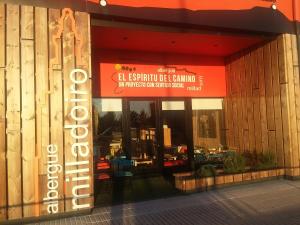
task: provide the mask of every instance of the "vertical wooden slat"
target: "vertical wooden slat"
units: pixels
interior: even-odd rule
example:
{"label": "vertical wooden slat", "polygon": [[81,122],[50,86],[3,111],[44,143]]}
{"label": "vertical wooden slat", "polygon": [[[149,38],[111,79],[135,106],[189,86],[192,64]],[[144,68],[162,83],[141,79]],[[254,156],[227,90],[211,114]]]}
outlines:
{"label": "vertical wooden slat", "polygon": [[259,74],[257,69],[258,67],[258,57],[258,50],[256,50],[251,53],[251,66],[252,76],[255,83],[252,95],[253,95],[253,110],[254,124],[255,136],[254,134],[255,144],[255,150],[259,153],[262,149],[261,130],[260,110],[259,93]]}
{"label": "vertical wooden slat", "polygon": [[232,147],[233,146],[232,123],[232,112],[231,93],[230,83],[231,77],[230,64],[229,62],[226,66],[226,84],[227,96],[224,100],[224,106],[225,120],[226,138],[226,143],[228,147]]}
{"label": "vertical wooden slat", "polygon": [[28,39],[32,40],[34,36],[34,25],[33,14],[33,10],[34,10],[32,6],[21,6],[21,38],[24,39]]}
{"label": "vertical wooden slat", "polygon": [[21,73],[22,107],[21,117],[22,121],[22,167],[23,177],[22,181],[23,193],[23,217],[31,217],[35,215],[35,204],[34,206],[35,198],[35,187],[34,185],[36,177],[36,171],[34,167],[35,163],[35,93],[34,48],[33,34],[34,30],[33,25],[33,7],[29,6],[21,6]]}
{"label": "vertical wooden slat", "polygon": [[[238,121],[237,120],[233,120],[233,129],[234,143],[233,147],[235,148],[239,148],[239,130],[237,125]],[[237,102],[236,98],[237,100],[236,96],[233,96],[232,99],[232,112],[233,118],[238,118],[237,115],[237,105],[236,100]]]}
{"label": "vertical wooden slat", "polygon": [[0,68],[0,141],[0,184],[1,188],[0,197],[0,221],[6,219],[7,214],[6,210],[7,198],[7,189],[6,164],[6,148],[5,127],[6,127],[5,120],[5,72],[3,68]]}
{"label": "vertical wooden slat", "polygon": [[290,129],[289,107],[289,96],[287,82],[286,52],[285,40],[284,35],[281,35],[278,39],[278,57],[279,71],[280,93],[281,106],[282,124],[283,147],[284,151],[284,163],[285,167],[291,167],[291,150]]}
{"label": "vertical wooden slat", "polygon": [[243,57],[242,57],[237,60],[238,65],[237,74],[237,124],[239,136],[239,142],[238,147],[239,145],[239,151],[242,152],[244,151],[244,140],[243,135],[244,137],[243,128],[243,114],[242,95],[242,69],[244,65],[243,64]]}
{"label": "vertical wooden slat", "polygon": [[244,129],[245,129],[243,133],[248,135],[246,141],[247,141],[245,145],[245,150],[249,151],[250,150],[252,151],[254,147],[255,142],[254,141],[254,135],[252,127],[252,124],[254,128],[253,115],[252,99],[251,94],[252,94],[251,65],[251,57],[250,53],[249,53],[245,55],[245,74],[244,91],[245,91],[244,98],[245,98],[244,105],[245,110],[244,113],[244,117],[245,122]]}
{"label": "vertical wooden slat", "polygon": [[5,65],[5,5],[0,3],[0,185],[1,189],[0,194],[0,221],[7,219],[6,203],[7,204],[7,187],[6,166],[6,125],[5,118],[6,104],[5,81],[5,69],[3,68]]}
{"label": "vertical wooden slat", "polygon": [[243,138],[243,142],[242,151],[249,150],[249,131],[248,120],[247,101],[247,85],[246,81],[249,69],[248,66],[248,62],[249,58],[247,58],[247,54],[246,56],[241,57],[240,62],[241,60],[240,69],[240,88],[240,101],[241,121],[241,127]]}
{"label": "vertical wooden slat", "polygon": [[[63,165],[64,163],[64,150],[63,127],[63,95],[62,72],[61,44],[62,42],[61,38],[53,39],[53,38],[58,32],[58,23],[60,16],[60,10],[53,9],[49,9],[49,48],[49,57],[50,63],[49,67],[50,91],[50,128],[51,126],[50,133],[51,131],[50,143],[57,145],[58,151],[58,164]],[[59,185],[58,189],[59,201],[59,212],[64,212],[64,185],[63,174],[59,172],[58,179]]]}
{"label": "vertical wooden slat", "polygon": [[231,94],[232,94],[231,98],[232,104],[232,117],[237,119],[232,121],[233,135],[233,147],[235,148],[239,148],[239,134],[238,123],[237,102],[237,73],[236,69],[237,65],[237,61],[236,60],[232,62],[232,67],[234,68],[231,73],[232,80],[235,80],[236,82],[232,82],[232,90]]}
{"label": "vertical wooden slat", "polygon": [[[47,147],[49,144],[49,134],[50,130],[49,117],[49,101],[48,88],[49,82],[48,69],[49,65],[48,60],[48,12],[46,8],[41,8],[37,7],[35,10],[35,56],[36,78],[36,125],[37,147],[37,151],[36,155],[39,161],[38,169],[39,177],[39,183],[35,185],[37,185],[39,191],[38,196],[40,203],[44,197],[46,197],[48,191],[47,184]],[[47,204],[41,204],[38,212],[42,215],[47,215]]]}
{"label": "vertical wooden slat", "polygon": [[[70,125],[75,124],[70,114],[72,108],[76,105],[75,102],[71,102],[70,99],[75,98],[74,94],[71,94],[70,89],[72,82],[70,78],[70,73],[75,67],[75,54],[74,56],[75,48],[74,32],[72,29],[72,23],[74,18],[70,15],[64,20],[63,41],[63,62],[64,84],[64,98],[70,100],[66,100],[64,104],[64,115],[65,125]],[[73,162],[77,161],[77,157],[73,156],[72,152],[70,151],[73,143],[76,141],[72,137],[69,129],[64,129],[64,137],[65,159],[66,162]],[[72,211],[72,187],[77,183],[73,181],[67,184],[66,183],[65,195],[67,199],[65,202],[65,207],[66,211]],[[78,177],[76,173],[68,175],[68,177],[71,181],[74,177]],[[78,29],[78,25],[76,28]]]}
{"label": "vertical wooden slat", "polygon": [[5,24],[6,20],[5,15],[5,5],[2,3],[0,3],[0,44],[1,48],[0,55],[0,68],[4,68],[5,66],[5,40],[6,28]]}
{"label": "vertical wooden slat", "polygon": [[[291,39],[292,43],[291,43],[293,59],[293,69],[294,75],[295,95],[295,104],[297,125],[298,139],[298,147],[297,156],[299,162],[300,158],[299,160],[300,155],[300,121],[300,82],[299,63],[298,55],[297,40],[297,36],[295,35],[291,35]],[[297,177],[299,175],[299,171],[298,173]]]}
{"label": "vertical wooden slat", "polygon": [[287,83],[287,74],[285,70],[286,70],[285,64],[286,58],[285,60],[285,55],[286,49],[284,35],[280,35],[277,40],[278,40],[278,54],[280,59],[282,59],[283,60],[279,60],[279,81],[282,85],[283,84]]}
{"label": "vertical wooden slat", "polygon": [[229,86],[228,88],[229,92],[229,97],[226,99],[228,100],[227,102],[229,118],[228,117],[229,126],[230,137],[229,135],[230,144],[229,147],[235,147],[234,132],[234,126],[233,121],[235,120],[232,120],[233,116],[233,97],[232,82],[229,81],[232,79],[233,79],[232,62],[228,65],[229,69],[229,78],[228,76]]}
{"label": "vertical wooden slat", "polygon": [[[273,95],[273,85],[272,76],[271,60],[270,47],[270,43],[269,43],[263,47],[263,60],[265,71],[265,87],[266,103],[267,123],[267,129],[270,130],[275,130],[274,110]],[[271,149],[269,148],[269,150],[273,150]]]}
{"label": "vertical wooden slat", "polygon": [[268,137],[267,118],[266,104],[265,77],[264,64],[260,62],[263,62],[263,51],[262,49],[258,49],[258,63],[259,61],[258,66],[259,86],[259,94],[260,108],[261,128],[262,134],[261,132],[262,144],[262,151],[264,152],[268,150]]}
{"label": "vertical wooden slat", "polygon": [[283,167],[284,165],[284,160],[283,143],[282,122],[281,111],[281,107],[280,98],[281,100],[280,92],[279,71],[279,66],[278,61],[282,59],[279,59],[278,48],[278,42],[279,41],[275,40],[271,43],[271,59],[272,65],[273,81],[273,85],[274,107],[274,113],[276,136],[276,159],[278,166]]}
{"label": "vertical wooden slat", "polygon": [[90,76],[90,80],[88,85],[87,87],[89,91],[89,107],[90,115],[89,124],[90,130],[89,128],[90,133],[89,138],[90,154],[89,158],[90,166],[90,178],[91,176],[90,183],[90,196],[91,194],[90,202],[92,209],[94,206],[94,155],[93,150],[94,148],[93,143],[92,126],[94,122],[92,119],[92,109],[93,111],[92,104],[92,97],[93,99],[92,92],[92,77],[93,79],[92,72],[92,46],[91,39],[92,41],[91,32],[91,19],[90,14],[85,13],[85,23],[84,21],[85,27],[85,31],[86,31],[88,35],[84,37],[83,38],[84,41],[86,37],[87,44],[83,49],[84,58],[85,61],[89,61],[89,66],[88,71]]}
{"label": "vertical wooden slat", "polygon": [[230,81],[231,77],[230,72],[230,64],[229,62],[226,66],[226,84],[227,96],[224,100],[225,112],[225,118],[226,136],[226,143],[228,147],[231,147],[232,145],[232,138],[231,131],[232,133],[231,125],[232,124],[230,124],[232,120],[230,120],[231,116],[231,112],[230,108],[232,104],[231,105],[231,100],[230,96],[231,96],[230,86]]}
{"label": "vertical wooden slat", "polygon": [[262,133],[261,127],[260,112],[260,102],[259,93],[259,89],[255,89],[253,90],[254,102],[254,106],[253,104],[254,112],[254,116],[255,120],[254,120],[255,138],[255,149],[257,153],[263,152],[262,151],[262,137],[261,139]]}
{"label": "vertical wooden slat", "polygon": [[276,151],[273,150],[276,149],[276,135],[275,130],[271,130],[269,131],[268,131],[269,147],[269,151],[274,154],[275,158],[276,156]]}
{"label": "vertical wooden slat", "polygon": [[253,113],[254,107],[253,88],[254,79],[255,75],[255,70],[253,70],[253,55],[249,53],[246,61],[248,66],[247,67],[246,80],[247,100],[247,112],[246,112],[248,117],[249,137],[249,149],[250,151],[254,151],[255,149],[255,134],[254,117],[254,111]]}
{"label": "vertical wooden slat", "polygon": [[[89,100],[80,104],[84,106],[88,109],[89,114],[89,118],[86,122],[89,126],[88,131],[89,129],[89,134],[87,138],[82,141],[87,141],[89,144],[89,148],[90,152],[88,158],[80,157],[77,159],[82,160],[90,160],[89,170],[89,174],[87,174],[90,178],[89,179],[89,186],[90,186],[89,190],[83,192],[83,194],[91,194],[91,197],[83,199],[79,202],[82,204],[90,204],[90,207],[93,207],[94,200],[93,197],[94,188],[93,190],[93,152],[92,129],[92,99],[91,92],[92,88],[91,83],[91,58],[90,39],[91,41],[90,32],[90,19],[89,14],[80,12],[75,12],[75,16],[77,28],[82,38],[81,42],[82,46],[81,53],[81,58],[79,58],[77,54],[76,61],[76,67],[83,69],[87,72],[90,78],[85,84],[79,86],[79,90],[86,91],[89,93],[85,96],[78,96],[79,99],[83,99],[87,98]],[[80,42],[76,39],[76,47],[80,46]],[[79,174],[81,176],[86,176],[86,174]]]}
{"label": "vertical wooden slat", "polygon": [[233,63],[232,70],[232,78],[235,82],[232,83],[232,117],[237,119],[232,121],[233,130],[234,142],[234,146],[237,150],[238,149],[240,148],[239,143],[239,128],[238,123],[239,125],[238,116],[238,106],[237,102],[238,96],[238,84],[239,82],[237,68],[238,70],[238,62],[236,59]]}
{"label": "vertical wooden slat", "polygon": [[298,55],[297,40],[296,35],[292,34],[291,37],[291,45],[292,55],[293,75],[294,93],[295,99],[295,103],[294,101],[295,107],[296,124],[297,138],[297,147],[294,151],[294,167],[296,167],[294,170],[293,176],[299,176],[299,161],[300,135],[300,131],[299,133],[300,127],[300,96],[299,71],[299,64]]}
{"label": "vertical wooden slat", "polygon": [[284,153],[285,163],[285,167],[291,167],[292,165],[291,160],[292,162],[291,148],[291,144],[290,135],[291,137],[290,130],[290,125],[289,112],[290,114],[289,108],[289,104],[288,85],[286,84],[281,84],[280,87],[281,102],[282,112],[282,121],[285,121],[282,123],[283,131],[283,139]]}
{"label": "vertical wooden slat", "polygon": [[259,77],[257,73],[257,54],[258,50],[255,50],[251,51],[251,63],[252,79],[253,83],[252,84],[252,89],[259,89]]}
{"label": "vertical wooden slat", "polygon": [[270,43],[269,43],[264,46],[263,50],[263,54],[265,71],[265,84],[266,104],[267,123],[268,135],[268,151],[273,154],[276,155],[276,148],[275,127],[275,120],[274,107],[273,86],[273,77],[272,68]]}
{"label": "vertical wooden slat", "polygon": [[242,56],[240,60],[241,61],[240,68],[240,87],[241,110],[240,108],[241,114],[241,122],[242,128],[243,130],[247,130],[249,129],[248,125],[247,110],[247,88],[246,88],[248,84],[246,82],[247,77],[249,70],[248,65],[248,61],[249,59],[247,54],[246,56]]}
{"label": "vertical wooden slat", "polygon": [[7,65],[6,69],[7,73],[7,135],[7,147],[8,193],[8,206],[9,204],[8,215],[9,219],[16,219],[22,217],[22,205],[21,168],[21,128],[20,113],[21,109],[20,100],[21,96],[20,93],[21,89],[20,84],[20,31],[19,27],[20,25],[19,20],[20,18],[19,5],[7,5],[7,36],[6,40],[7,60]]}
{"label": "vertical wooden slat", "polygon": [[285,63],[286,68],[288,85],[289,103],[289,114],[290,126],[291,132],[290,130],[291,145],[292,143],[291,148],[292,166],[295,167],[299,167],[298,146],[297,124],[296,111],[295,87],[294,80],[293,59],[293,57],[291,35],[287,34],[286,36],[285,34],[286,58],[286,65]]}

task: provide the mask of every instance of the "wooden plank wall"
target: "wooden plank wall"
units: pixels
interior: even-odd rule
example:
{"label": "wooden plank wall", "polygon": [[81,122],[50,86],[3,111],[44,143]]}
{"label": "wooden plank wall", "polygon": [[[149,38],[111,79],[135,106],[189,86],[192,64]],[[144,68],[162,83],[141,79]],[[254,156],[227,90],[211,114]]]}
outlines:
{"label": "wooden plank wall", "polygon": [[277,38],[254,49],[241,52],[232,56],[227,59],[226,68],[227,96],[225,100],[225,126],[227,137],[227,143],[229,147],[238,149],[239,151],[274,152],[279,167],[286,167],[286,174],[292,176],[299,176],[300,134],[300,104],[299,63],[297,49],[296,36],[291,34],[285,34],[277,37]]}
{"label": "wooden plank wall", "polygon": [[[43,200],[47,195],[48,189],[47,185],[48,179],[48,162],[47,145],[52,144],[58,145],[58,163],[64,168],[64,163],[69,161],[90,160],[89,174],[73,173],[73,176],[89,176],[90,188],[83,193],[91,196],[81,201],[93,205],[93,181],[92,170],[93,166],[91,116],[91,76],[85,86],[79,88],[86,91],[88,100],[85,104],[89,111],[89,135],[85,141],[89,143],[90,153],[88,159],[82,159],[71,155],[71,146],[74,141],[70,135],[70,130],[63,128],[69,121],[71,108],[78,103],[67,104],[64,98],[71,98],[70,89],[71,83],[69,73],[76,68],[83,69],[91,74],[90,49],[90,19],[87,13],[65,11],[65,18],[62,19],[63,10],[0,3],[0,221],[44,215],[48,215],[47,206]],[[64,172],[58,174],[59,212],[72,211],[72,188],[66,184]]]}
{"label": "wooden plank wall", "polygon": [[5,43],[5,14],[6,10],[4,5],[0,5],[0,47],[1,45],[0,52],[0,182],[1,186],[0,197],[0,221],[5,219],[7,216],[6,206],[7,202],[7,175],[6,150],[6,118],[5,120],[6,114],[6,91],[5,68],[6,63],[5,56],[6,52]]}

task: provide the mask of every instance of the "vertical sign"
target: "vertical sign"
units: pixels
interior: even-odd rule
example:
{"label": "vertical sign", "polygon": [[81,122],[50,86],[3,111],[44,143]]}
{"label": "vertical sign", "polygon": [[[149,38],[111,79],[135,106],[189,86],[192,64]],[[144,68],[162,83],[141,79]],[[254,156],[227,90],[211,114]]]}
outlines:
{"label": "vertical sign", "polygon": [[[64,90],[59,93],[63,96],[64,106],[59,113],[62,119],[63,132],[64,136],[64,145],[55,142],[56,138],[51,138],[52,142],[43,151],[47,151],[47,186],[48,190],[43,199],[45,204],[47,204],[47,210],[49,214],[61,212],[59,201],[61,197],[59,191],[63,188],[65,198],[65,205],[66,211],[91,208],[91,201],[84,199],[89,199],[91,195],[91,167],[90,122],[90,77],[88,73],[89,64],[84,60],[83,49],[84,39],[80,33],[72,10],[68,8],[62,10],[61,18],[57,21],[57,29],[50,38],[54,47],[53,52],[54,57],[50,61],[50,80],[53,80],[51,87],[50,93],[55,96],[51,96],[53,104],[61,99],[54,99],[60,95],[55,95],[55,93],[61,84]],[[63,39],[63,60],[61,60],[61,39]],[[61,153],[65,155],[63,165],[59,160]],[[60,182],[59,177],[64,173],[64,183]],[[57,73],[60,70],[64,71],[60,78]],[[63,61],[64,69],[60,68],[61,61]],[[50,117],[55,120],[58,114]],[[60,83],[63,76],[63,84]],[[75,60],[73,56],[75,51]]]}

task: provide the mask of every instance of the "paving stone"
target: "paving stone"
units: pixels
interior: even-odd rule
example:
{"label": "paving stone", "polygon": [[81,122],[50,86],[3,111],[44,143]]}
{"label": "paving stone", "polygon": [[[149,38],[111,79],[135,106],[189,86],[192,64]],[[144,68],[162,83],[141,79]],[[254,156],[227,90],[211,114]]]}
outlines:
{"label": "paving stone", "polygon": [[163,199],[127,204],[109,207],[96,208],[91,215],[62,219],[48,222],[34,223],[41,225],[63,225],[67,224],[78,225],[148,225],[195,225],[228,225],[271,225],[286,225],[300,224],[300,181],[275,180],[277,181],[267,181],[260,183],[250,184],[228,187],[216,190],[194,194]]}

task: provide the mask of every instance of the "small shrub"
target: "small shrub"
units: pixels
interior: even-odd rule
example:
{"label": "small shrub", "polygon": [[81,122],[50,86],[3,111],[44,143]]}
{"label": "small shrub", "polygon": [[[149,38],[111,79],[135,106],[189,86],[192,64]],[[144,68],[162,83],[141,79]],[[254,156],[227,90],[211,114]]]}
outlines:
{"label": "small shrub", "polygon": [[256,151],[250,152],[251,151],[246,151],[242,154],[245,159],[246,166],[253,168],[255,168],[258,162],[258,156]]}
{"label": "small shrub", "polygon": [[232,154],[226,157],[224,161],[224,173],[231,174],[237,173],[241,173],[245,171],[246,164],[246,160],[245,159],[241,154],[235,153],[236,154]]}
{"label": "small shrub", "polygon": [[267,153],[262,153],[258,154],[258,161],[256,166],[254,167],[258,170],[261,170],[272,169],[276,167],[276,163],[275,156],[272,152],[265,152]]}
{"label": "small shrub", "polygon": [[211,177],[216,176],[216,170],[215,166],[209,164],[201,166],[201,168],[196,171],[196,174],[201,177]]}

